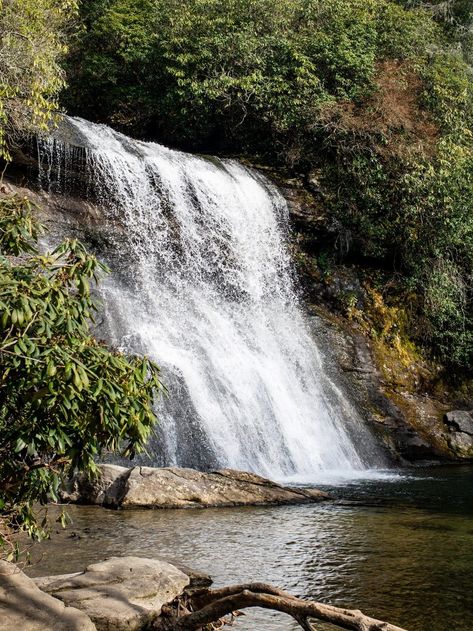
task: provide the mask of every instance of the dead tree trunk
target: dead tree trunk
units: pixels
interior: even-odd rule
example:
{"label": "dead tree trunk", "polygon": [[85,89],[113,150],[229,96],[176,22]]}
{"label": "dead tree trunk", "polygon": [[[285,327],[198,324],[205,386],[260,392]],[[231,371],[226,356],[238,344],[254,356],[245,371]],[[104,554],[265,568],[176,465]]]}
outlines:
{"label": "dead tree trunk", "polygon": [[170,606],[163,609],[161,617],[155,623],[155,631],[197,631],[211,628],[212,624],[241,609],[252,607],[259,607],[278,611],[290,615],[306,631],[315,631],[311,619],[330,623],[340,628],[355,631],[406,631],[399,627],[367,616],[360,611],[340,608],[312,601],[306,601],[295,597],[271,585],[262,583],[249,583],[211,590],[202,589],[191,592],[178,599]]}

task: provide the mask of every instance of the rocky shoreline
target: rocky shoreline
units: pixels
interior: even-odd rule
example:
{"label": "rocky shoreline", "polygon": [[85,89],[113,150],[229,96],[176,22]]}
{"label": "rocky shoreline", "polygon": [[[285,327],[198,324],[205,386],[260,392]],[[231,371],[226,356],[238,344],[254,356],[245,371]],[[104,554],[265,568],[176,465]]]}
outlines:
{"label": "rocky shoreline", "polygon": [[203,472],[192,469],[176,467],[157,468],[140,466],[126,467],[110,464],[100,464],[97,477],[92,480],[80,475],[68,482],[61,496],[64,501],[75,503],[97,505],[112,508],[195,508],[261,505],[278,505],[314,503],[330,499],[328,494],[314,488],[301,488],[287,487],[252,473],[228,469],[209,472]]}
{"label": "rocky shoreline", "polygon": [[328,622],[341,629],[383,629],[387,631],[407,631],[400,627],[372,618],[358,610],[347,609],[299,598],[270,584],[258,582],[237,584],[215,589],[208,589],[213,580],[205,574],[194,572],[185,566],[168,562],[158,558],[146,558],[134,556],[110,557],[102,562],[91,564],[84,571],[68,575],[43,577],[35,579],[28,578],[17,566],[0,560],[0,631],[9,631],[16,628],[26,631],[152,631],[197,631],[220,628],[233,622],[233,618],[243,613],[239,609],[259,607],[287,614],[303,629],[313,629],[312,620]]}
{"label": "rocky shoreline", "polygon": [[[131,556],[111,558],[89,565],[83,571],[70,574],[30,578],[23,573],[19,567],[6,561],[0,561],[0,631],[10,631],[15,628],[24,631],[135,631],[153,628],[164,606],[178,598],[185,596],[190,589],[207,587],[213,583],[209,575],[193,570],[177,561]],[[207,473],[178,467],[159,468],[145,467],[126,467],[110,464],[99,464],[97,476],[93,480],[78,475],[67,483],[62,493],[63,501],[114,508],[195,508],[316,503],[330,499],[329,495],[317,489],[287,487],[252,473],[227,469]]]}

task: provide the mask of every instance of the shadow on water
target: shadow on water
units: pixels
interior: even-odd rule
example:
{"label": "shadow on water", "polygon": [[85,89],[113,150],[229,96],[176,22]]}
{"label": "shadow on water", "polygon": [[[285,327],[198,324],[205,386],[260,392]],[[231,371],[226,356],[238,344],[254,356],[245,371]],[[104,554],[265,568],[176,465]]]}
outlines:
{"label": "shadow on water", "polygon": [[[87,564],[114,555],[161,556],[180,559],[195,568],[210,572],[218,585],[250,580],[268,580],[298,595],[350,607],[358,607],[373,615],[400,625],[411,631],[471,631],[473,627],[473,508],[471,500],[473,467],[422,470],[385,480],[368,480],[325,487],[340,498],[339,502],[319,505],[269,508],[260,507],[196,510],[145,510],[113,511],[90,507],[69,507],[73,525],[66,531],[56,533],[51,540],[38,545],[33,551],[34,564],[28,571],[34,576],[78,571]],[[238,620],[236,627],[242,631],[259,630],[279,631],[297,628],[288,617],[255,611]]]}

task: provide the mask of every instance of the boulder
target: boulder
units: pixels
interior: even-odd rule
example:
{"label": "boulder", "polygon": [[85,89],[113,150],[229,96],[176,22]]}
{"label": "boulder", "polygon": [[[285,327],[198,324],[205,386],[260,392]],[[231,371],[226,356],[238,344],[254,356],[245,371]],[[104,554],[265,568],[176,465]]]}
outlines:
{"label": "boulder", "polygon": [[66,483],[65,488],[62,493],[62,498],[66,501],[77,503],[100,505],[111,507],[119,507],[126,492],[126,484],[131,470],[129,468],[111,464],[101,464],[99,467],[99,475],[95,478],[91,479],[82,474],[75,477]]}
{"label": "boulder", "polygon": [[96,626],[86,613],[70,606],[66,606],[63,602],[44,592],[16,566],[5,561],[0,561],[0,631],[10,631],[14,630],[23,631],[96,631]]}
{"label": "boulder", "polygon": [[73,481],[63,498],[75,502],[97,504],[107,506],[129,508],[133,507],[178,508],[256,505],[274,505],[318,502],[330,498],[327,494],[316,489],[309,489],[285,487],[255,474],[227,469],[205,473],[191,469],[175,467],[162,468],[144,467],[134,467],[130,469],[113,465],[100,465],[101,476],[92,481],[79,477]]}
{"label": "boulder", "polygon": [[449,445],[456,455],[462,458],[473,458],[473,414],[469,411],[455,410],[446,413],[444,417],[444,422],[449,431],[448,438]]}
{"label": "boulder", "polygon": [[472,413],[467,411],[455,410],[446,413],[444,419],[445,424],[453,431],[465,433],[473,436],[473,417]]}
{"label": "boulder", "polygon": [[317,501],[327,496],[319,491],[287,488],[254,474],[225,469],[221,471],[205,473],[190,469],[173,467],[160,469],[147,467],[135,467],[128,478],[126,492],[122,502],[122,507],[143,506],[152,506],[166,508],[230,506],[244,505],[290,504]]}
{"label": "boulder", "polygon": [[69,606],[73,606],[85,613],[93,622],[97,631],[133,631],[148,627],[160,614],[163,605],[175,599],[190,583],[190,578],[175,566],[161,560],[128,556],[130,557],[113,557],[105,561],[88,566],[84,572],[68,575],[44,577],[34,579],[37,586]]}
{"label": "boulder", "polygon": [[209,574],[203,571],[192,568],[187,565],[178,559],[163,557],[158,557],[162,560],[176,567],[189,577],[189,589],[211,587],[213,580]]}

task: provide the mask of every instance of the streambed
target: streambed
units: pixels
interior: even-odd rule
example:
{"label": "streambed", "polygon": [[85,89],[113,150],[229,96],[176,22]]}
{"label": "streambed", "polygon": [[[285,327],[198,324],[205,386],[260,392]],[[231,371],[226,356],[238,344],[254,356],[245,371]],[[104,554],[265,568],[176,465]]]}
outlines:
{"label": "streambed", "polygon": [[[370,614],[400,625],[411,631],[471,631],[473,624],[473,506],[472,496],[473,467],[436,467],[387,477],[319,485],[342,499],[340,503],[283,507],[247,507],[230,509],[113,511],[94,507],[69,507],[73,525],[32,549],[33,565],[26,572],[32,576],[79,571],[87,564],[114,555],[160,556],[179,559],[192,567],[209,572],[217,585],[252,580],[265,580],[286,588],[295,594],[349,607],[358,607]],[[235,629],[280,631],[297,628],[288,617],[255,610],[239,620]]]}

